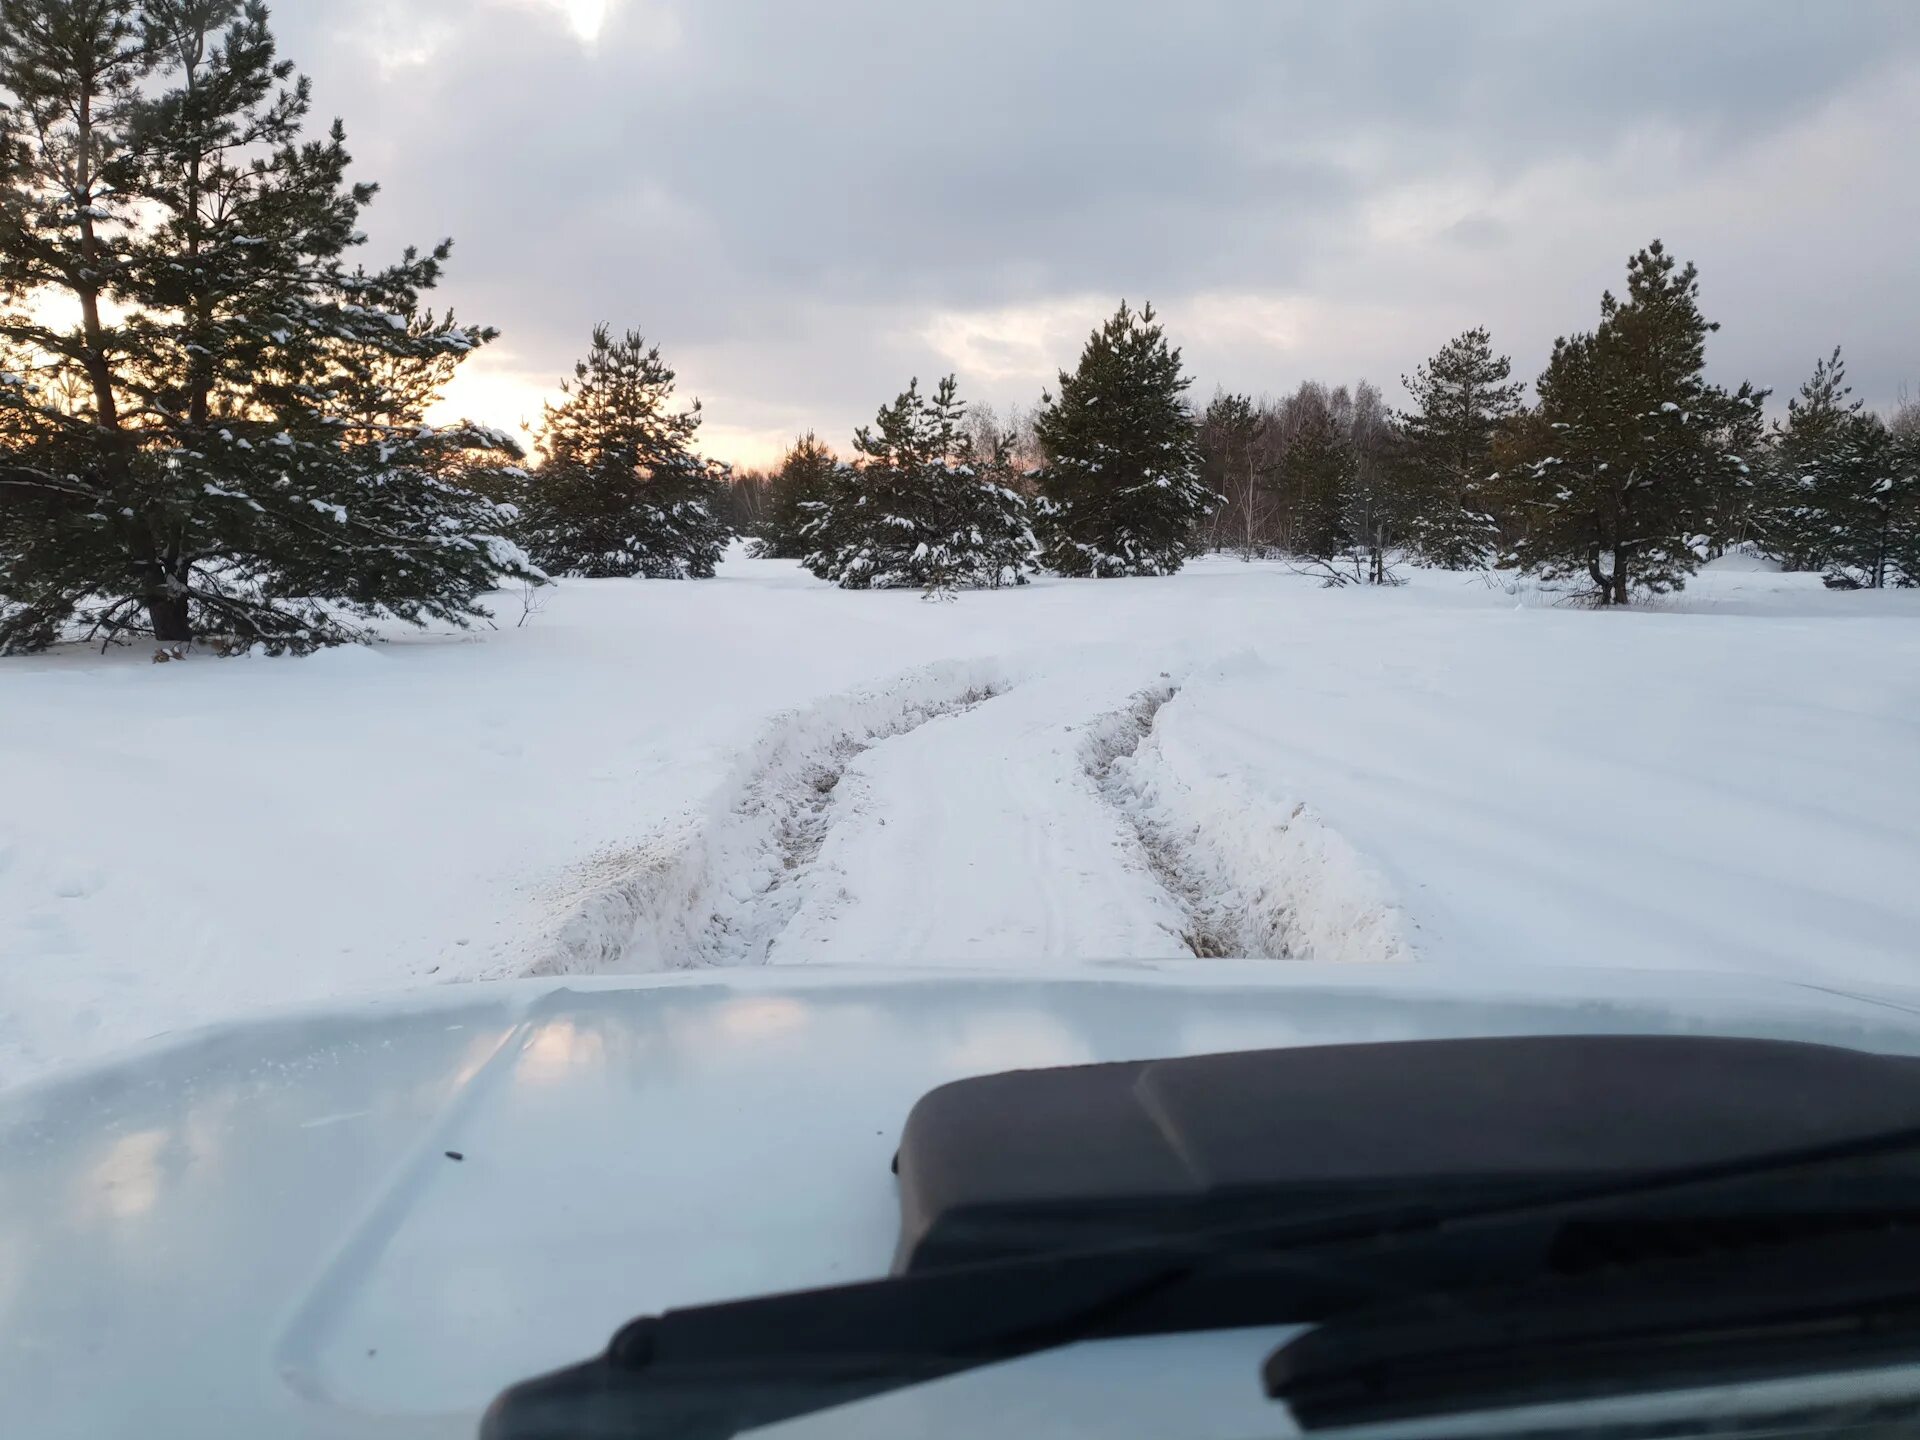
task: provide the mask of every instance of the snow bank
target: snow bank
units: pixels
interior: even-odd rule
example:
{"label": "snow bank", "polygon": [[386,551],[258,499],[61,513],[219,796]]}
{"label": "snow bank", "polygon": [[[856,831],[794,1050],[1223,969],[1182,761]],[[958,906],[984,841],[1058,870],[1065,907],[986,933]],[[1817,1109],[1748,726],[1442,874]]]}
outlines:
{"label": "snow bank", "polygon": [[1782,574],[1785,568],[1778,560],[1759,554],[1745,546],[1737,546],[1710,561],[1703,568],[1703,573],[1711,575],[1754,574]]}

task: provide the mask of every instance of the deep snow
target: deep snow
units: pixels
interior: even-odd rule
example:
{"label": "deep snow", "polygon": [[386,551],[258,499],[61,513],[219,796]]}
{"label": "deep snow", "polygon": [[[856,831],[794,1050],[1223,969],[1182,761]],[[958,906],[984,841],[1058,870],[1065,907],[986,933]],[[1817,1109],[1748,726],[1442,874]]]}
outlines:
{"label": "deep snow", "polygon": [[1281,567],[1210,558],[1171,580],[1054,582],[930,603],[910,593],[840,593],[784,564],[731,558],[712,583],[569,582],[524,629],[510,601],[500,631],[420,636],[302,659],[150,663],[138,651],[0,660],[0,1084],[153,1034],[278,1003],[444,981],[697,963],[950,962],[1231,953],[1327,960],[1634,966],[1754,971],[1839,984],[1920,977],[1920,593],[1827,593],[1815,577],[1722,566],[1645,612],[1593,614],[1454,574],[1422,574],[1396,592],[1327,591]]}

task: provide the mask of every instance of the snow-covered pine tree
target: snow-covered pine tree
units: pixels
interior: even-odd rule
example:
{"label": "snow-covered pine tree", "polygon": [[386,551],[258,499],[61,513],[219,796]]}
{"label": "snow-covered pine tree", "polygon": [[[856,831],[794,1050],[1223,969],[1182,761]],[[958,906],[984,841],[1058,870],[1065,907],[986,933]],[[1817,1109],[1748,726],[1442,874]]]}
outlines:
{"label": "snow-covered pine tree", "polygon": [[1703,379],[1704,338],[1718,327],[1699,311],[1697,271],[1691,263],[1681,270],[1657,240],[1629,261],[1627,297],[1603,296],[1601,323],[1595,331],[1559,339],[1537,387],[1551,449],[1528,469],[1529,525],[1515,553],[1519,563],[1551,579],[1585,576],[1597,605],[1627,604],[1636,590],[1660,593],[1680,588],[1703,561],[1719,517],[1733,508],[1731,497],[1750,482],[1747,456],[1757,436],[1763,393],[1746,384],[1731,394]]}
{"label": "snow-covered pine tree", "polygon": [[1074,373],[1059,372],[1059,395],[1046,394],[1033,425],[1045,458],[1040,478],[1044,556],[1048,566],[1066,576],[1168,575],[1178,570],[1196,542],[1196,529],[1221,500],[1201,482],[1195,419],[1184,395],[1191,381],[1182,373],[1180,352],[1169,345],[1150,305],[1136,314],[1123,302],[1114,316],[1088,339]]}
{"label": "snow-covered pine tree", "polygon": [[1825,458],[1822,467],[1833,473],[1815,477],[1814,492],[1827,524],[1827,570],[1833,583],[1871,589],[1920,584],[1920,456],[1909,439],[1904,444],[1877,414],[1863,413],[1844,433],[1841,443]]}
{"label": "snow-covered pine tree", "polygon": [[930,592],[1024,582],[1036,550],[1025,499],[1012,484],[1011,435],[1001,439],[990,456],[977,455],[951,375],[930,396],[921,394],[916,380],[854,437],[855,464],[837,470],[824,498],[807,504],[805,564],[817,575],[847,588],[917,588]]}
{"label": "snow-covered pine tree", "polygon": [[420,415],[438,380],[493,333],[424,316],[418,298],[437,282],[449,245],[372,272],[347,264],[373,186],[349,183],[342,127],[309,138],[310,88],[276,52],[263,4],[222,0],[0,0],[0,335],[22,368],[0,396],[20,445],[0,476],[12,517],[0,542],[0,650],[41,648],[80,625],[91,635],[146,634],[173,646],[204,636],[294,650],[369,636],[363,621],[383,616],[464,624],[479,614],[478,597],[504,576],[538,575],[505,535],[509,513],[440,476],[448,453],[495,445],[497,436],[472,426],[428,427]]}
{"label": "snow-covered pine tree", "polygon": [[696,455],[691,447],[702,418],[698,401],[685,411],[672,408],[675,373],[639,333],[630,331],[617,341],[605,325],[595,328],[589,351],[563,386],[561,401],[546,407],[539,443],[543,457],[528,493],[525,533],[536,560],[551,573],[585,577],[711,578],[730,537],[716,494],[722,471]]}
{"label": "snow-covered pine tree", "polygon": [[975,571],[982,583],[993,589],[1008,584],[1025,585],[1037,563],[1038,548],[1018,458],[1020,439],[1017,430],[973,430],[963,436],[959,467],[971,470],[980,494],[971,498],[979,556]]}
{"label": "snow-covered pine tree", "polygon": [[1811,376],[1788,401],[1786,418],[1773,424],[1762,467],[1761,495],[1756,508],[1756,539],[1764,550],[1792,570],[1816,570],[1828,564],[1832,550],[1832,526],[1838,519],[1834,488],[1843,481],[1842,466],[1834,462],[1848,449],[1848,433],[1862,422],[1863,402],[1850,398],[1841,351],[1837,346],[1831,356],[1817,361]]}
{"label": "snow-covered pine tree", "polygon": [[1891,438],[1891,484],[1887,498],[1890,512],[1889,545],[1890,564],[1895,572],[1894,582],[1904,587],[1920,587],[1920,402],[1909,402],[1896,411],[1888,426]]}
{"label": "snow-covered pine tree", "polygon": [[1765,489],[1757,526],[1761,544],[1790,568],[1827,570],[1834,583],[1877,589],[1915,574],[1904,537],[1920,523],[1920,477],[1914,473],[1913,448],[1858,400],[1850,400],[1842,352],[1836,347],[1789,402],[1785,421],[1775,423],[1765,463]]}
{"label": "snow-covered pine tree", "polygon": [[1403,441],[1401,455],[1408,513],[1406,542],[1424,561],[1447,568],[1473,569],[1489,563],[1497,547],[1497,525],[1486,504],[1485,487],[1494,470],[1493,456],[1495,437],[1520,412],[1521,383],[1509,381],[1510,361],[1493,353],[1488,330],[1476,327],[1452,339],[1402,383],[1412,397],[1413,408],[1398,415]]}
{"label": "snow-covered pine tree", "polygon": [[758,527],[753,542],[753,554],[762,558],[802,559],[809,551],[802,529],[810,515],[809,507],[828,498],[835,475],[843,466],[811,430],[796,440],[770,482],[767,515]]}

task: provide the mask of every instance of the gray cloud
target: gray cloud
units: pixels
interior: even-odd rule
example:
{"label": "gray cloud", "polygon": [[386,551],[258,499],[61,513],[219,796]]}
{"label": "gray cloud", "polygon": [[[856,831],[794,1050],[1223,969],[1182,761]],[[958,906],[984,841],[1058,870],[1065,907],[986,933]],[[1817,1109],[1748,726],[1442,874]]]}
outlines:
{"label": "gray cloud", "polygon": [[278,0],[282,48],[314,77],[320,109],[344,117],[362,172],[385,186],[366,224],[378,247],[455,236],[446,300],[503,330],[490,404],[558,379],[596,319],[645,328],[707,403],[714,450],[752,452],[807,424],[838,441],[911,375],[960,366],[963,390],[996,401],[1031,401],[1051,364],[1070,362],[1082,330],[1122,295],[1159,300],[1201,383],[1278,391],[1309,375],[1392,381],[1463,325],[1485,321],[1529,374],[1557,333],[1587,324],[1629,252],[1657,233],[1702,267],[1709,312],[1728,322],[1712,353],[1715,370],[1790,389],[1825,348],[1847,344],[1859,391],[1878,403],[1920,380],[1920,283],[1910,254],[1920,200],[1920,9],[1907,0],[1764,7],[1733,3],[1141,4],[1128,0],[988,1],[949,7],[845,0]]}

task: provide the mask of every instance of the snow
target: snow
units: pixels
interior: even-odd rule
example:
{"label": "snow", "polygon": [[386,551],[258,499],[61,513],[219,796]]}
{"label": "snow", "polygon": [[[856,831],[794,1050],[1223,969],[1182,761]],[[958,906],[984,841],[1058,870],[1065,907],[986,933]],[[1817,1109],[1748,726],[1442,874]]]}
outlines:
{"label": "snow", "polygon": [[1738,573],[1761,574],[1778,574],[1783,569],[1779,561],[1741,549],[1731,550],[1709,562],[1706,566],[1707,570],[1716,574],[1727,575]]}
{"label": "snow", "polygon": [[0,666],[0,1084],[160,1033],[286,1003],[477,979],[713,964],[1010,964],[1234,953],[1297,961],[1541,967],[1605,965],[1752,972],[1838,986],[1909,982],[1920,919],[1920,593],[1843,592],[1725,556],[1676,596],[1621,615],[1572,610],[1546,589],[1415,570],[1404,589],[1329,591],[1281,566],[1209,558],[1168,579],[1039,582],[930,604],[912,592],[841,592],[779,562],[733,557],[713,582],[565,582],[523,626],[518,595],[498,597],[499,630],[395,634],[394,644],[297,658],[148,665],[146,653],[69,649]]}

